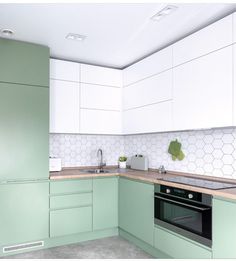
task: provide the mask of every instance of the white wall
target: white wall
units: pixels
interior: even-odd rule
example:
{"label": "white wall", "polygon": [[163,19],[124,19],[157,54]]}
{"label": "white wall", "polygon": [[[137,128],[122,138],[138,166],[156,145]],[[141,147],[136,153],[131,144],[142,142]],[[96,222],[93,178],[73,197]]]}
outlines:
{"label": "white wall", "polygon": [[[149,159],[149,167],[156,168],[163,164],[169,170],[180,171],[204,175],[216,176],[220,177],[236,179],[236,128],[223,128],[219,129],[163,133],[122,136],[98,135],[82,135],[50,134],[50,156],[57,156],[62,158],[63,166],[69,167],[76,166],[97,165],[96,150],[101,147],[104,151],[106,161],[108,165],[112,165],[117,164],[117,160],[119,156],[124,154],[130,156],[138,153],[147,155]],[[186,156],[183,161],[172,161],[170,156],[167,152],[169,142],[177,137],[182,144],[182,149]]]}

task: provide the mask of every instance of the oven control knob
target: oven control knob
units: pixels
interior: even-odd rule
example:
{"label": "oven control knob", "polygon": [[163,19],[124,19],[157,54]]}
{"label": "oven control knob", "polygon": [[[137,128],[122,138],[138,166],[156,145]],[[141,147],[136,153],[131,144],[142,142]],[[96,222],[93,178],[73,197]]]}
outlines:
{"label": "oven control knob", "polygon": [[166,193],[168,194],[172,191],[170,189],[166,189]]}
{"label": "oven control knob", "polygon": [[191,199],[193,198],[193,194],[188,194],[188,198]]}

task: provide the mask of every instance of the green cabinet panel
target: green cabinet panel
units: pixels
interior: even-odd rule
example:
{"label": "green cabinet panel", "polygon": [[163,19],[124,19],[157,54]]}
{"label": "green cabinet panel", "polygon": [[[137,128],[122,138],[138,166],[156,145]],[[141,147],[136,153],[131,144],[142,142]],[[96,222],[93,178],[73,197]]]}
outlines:
{"label": "green cabinet panel", "polygon": [[44,86],[49,87],[49,48],[44,46],[23,42],[11,40],[0,38],[0,82],[6,82],[23,84]]}
{"label": "green cabinet panel", "polygon": [[50,237],[64,236],[67,235],[79,233],[84,232],[92,231],[92,208],[93,207],[90,206],[86,207],[74,208],[68,209],[64,209],[60,210],[50,211]]}
{"label": "green cabinet panel", "polygon": [[154,244],[155,248],[159,250],[176,259],[211,259],[211,254],[212,256],[211,250],[208,249],[203,246],[201,246],[181,237],[178,236],[163,229],[155,227]]}
{"label": "green cabinet panel", "polygon": [[119,227],[147,243],[153,246],[154,230],[154,185],[135,181],[123,178],[119,178]]}
{"label": "green cabinet panel", "polygon": [[118,178],[116,177],[111,177],[113,178],[106,177],[108,178],[99,178],[93,179],[93,230],[105,229],[108,228],[117,227],[118,225]]}
{"label": "green cabinet panel", "polygon": [[35,88],[31,86],[14,84],[0,83],[0,120],[1,124],[0,133],[0,153],[1,157],[0,180],[39,179],[44,178],[48,178],[49,174],[49,100],[49,92],[48,88],[40,87]]}
{"label": "green cabinet panel", "polygon": [[64,208],[68,208],[81,206],[86,205],[92,205],[92,193],[82,193],[80,194],[63,195],[51,196],[50,199],[50,209]]}
{"label": "green cabinet panel", "polygon": [[76,180],[71,180],[55,181],[51,181],[50,184],[50,194],[66,194],[82,192],[87,192],[92,191],[92,179],[74,179]]}
{"label": "green cabinet panel", "polygon": [[235,241],[236,233],[236,201],[229,201],[221,199],[213,198],[213,237],[212,244],[213,258],[229,258],[236,259],[236,245]]}
{"label": "green cabinet panel", "polygon": [[0,246],[6,245],[28,242],[36,240],[44,239],[49,237],[49,182],[38,182],[36,183],[12,184],[8,184],[0,185],[0,207],[1,211],[0,220]]}

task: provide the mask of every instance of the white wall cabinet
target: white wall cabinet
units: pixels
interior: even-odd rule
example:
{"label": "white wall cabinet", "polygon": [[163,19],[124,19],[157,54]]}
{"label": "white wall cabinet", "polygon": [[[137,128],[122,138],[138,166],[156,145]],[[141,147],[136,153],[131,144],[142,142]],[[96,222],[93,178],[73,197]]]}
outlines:
{"label": "white wall cabinet", "polygon": [[80,71],[80,65],[79,63],[71,62],[60,60],[54,59],[50,59],[50,78],[53,79],[68,81],[80,82],[79,75],[80,77],[79,69]]}
{"label": "white wall cabinet", "polygon": [[55,80],[51,79],[50,82],[50,133],[79,133],[79,83],[66,81]]}
{"label": "white wall cabinet", "polygon": [[120,87],[122,87],[122,70],[115,69],[97,66],[89,65],[85,64],[81,64],[81,81],[82,83],[86,83],[102,85]]}
{"label": "white wall cabinet", "polygon": [[123,93],[123,105],[125,110],[133,108],[151,104],[160,102],[172,99],[172,70],[169,70],[164,72],[148,78],[131,85],[124,88]]}
{"label": "white wall cabinet", "polygon": [[120,111],[121,109],[121,88],[112,87],[95,85],[89,84],[85,84],[81,83],[81,108],[99,109],[108,110],[115,110]]}
{"label": "white wall cabinet", "polygon": [[124,127],[124,133],[127,134],[146,133],[153,132],[168,131],[172,130],[172,101],[163,102],[134,109],[128,110],[123,113],[124,121],[123,125]]}
{"label": "white wall cabinet", "polygon": [[172,46],[170,46],[156,53],[151,55],[144,59],[134,64],[123,70],[124,84],[124,86],[126,86],[136,82],[145,78],[164,71],[168,69],[172,68]]}
{"label": "white wall cabinet", "polygon": [[117,111],[96,110],[86,109],[81,109],[80,112],[80,131],[81,133],[90,134],[121,134],[121,112]]}
{"label": "white wall cabinet", "polygon": [[232,117],[233,109],[232,98],[233,94],[232,75],[232,54],[232,46],[230,46],[182,65],[173,69],[173,77],[173,126],[174,130],[192,129],[218,127],[232,126]]}
{"label": "white wall cabinet", "polygon": [[230,15],[214,23],[179,41],[173,45],[173,65],[176,66],[185,62],[189,61],[193,59],[209,53],[216,50],[229,45],[232,44],[233,36],[232,32],[233,30],[232,25],[233,19],[233,15]]}

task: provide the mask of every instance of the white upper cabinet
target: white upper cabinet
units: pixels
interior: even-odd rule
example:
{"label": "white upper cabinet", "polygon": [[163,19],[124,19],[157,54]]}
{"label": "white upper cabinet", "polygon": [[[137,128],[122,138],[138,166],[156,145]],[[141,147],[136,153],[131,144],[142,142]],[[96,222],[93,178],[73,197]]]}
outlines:
{"label": "white upper cabinet", "polygon": [[234,13],[233,14],[233,42],[236,43],[236,12]]}
{"label": "white upper cabinet", "polygon": [[120,87],[122,87],[122,70],[115,69],[97,66],[89,65],[85,64],[81,64],[81,81],[82,83],[86,83],[102,85]]}
{"label": "white upper cabinet", "polygon": [[53,79],[68,81],[70,81],[79,82],[80,80],[79,75],[80,77],[80,65],[79,63],[71,62],[60,60],[54,59],[50,59],[50,78]]}
{"label": "white upper cabinet", "polygon": [[161,102],[167,100],[172,99],[172,70],[169,70],[164,72],[148,78],[131,85],[128,86],[123,89],[123,105],[125,110],[150,104]]}
{"label": "white upper cabinet", "polygon": [[56,80],[51,79],[50,82],[50,133],[79,133],[79,83],[66,81]]}
{"label": "white upper cabinet", "polygon": [[115,111],[97,110],[85,109],[81,109],[80,112],[81,121],[80,124],[80,131],[81,133],[90,134],[121,134],[121,112]]}
{"label": "white upper cabinet", "polygon": [[145,78],[161,72],[168,69],[172,68],[172,46],[170,46],[158,52],[153,54],[142,60],[130,66],[123,70],[124,86],[126,86],[136,82]]}
{"label": "white upper cabinet", "polygon": [[81,83],[81,107],[84,108],[98,109],[109,110],[115,110],[120,111],[121,109],[121,88],[117,88],[104,86],[88,84],[85,84]]}
{"label": "white upper cabinet", "polygon": [[174,130],[179,130],[205,128],[218,127],[232,126],[233,112],[233,107],[232,102],[233,98],[233,80],[232,73],[233,69],[232,58],[232,46],[230,46],[189,62],[175,68],[173,72],[174,77],[173,80],[173,120]]}
{"label": "white upper cabinet", "polygon": [[130,134],[145,133],[165,131],[172,131],[172,101],[167,101],[134,109],[124,111],[123,116],[123,126],[125,134]]}
{"label": "white upper cabinet", "polygon": [[178,42],[173,45],[173,65],[175,66],[209,53],[216,50],[229,45],[232,44],[233,38],[233,30],[232,26],[233,18],[233,14],[226,17],[202,29]]}
{"label": "white upper cabinet", "polygon": [[233,47],[233,77],[234,81],[233,92],[233,126],[236,126],[236,44],[234,44]]}

